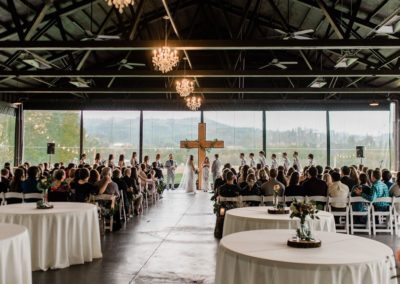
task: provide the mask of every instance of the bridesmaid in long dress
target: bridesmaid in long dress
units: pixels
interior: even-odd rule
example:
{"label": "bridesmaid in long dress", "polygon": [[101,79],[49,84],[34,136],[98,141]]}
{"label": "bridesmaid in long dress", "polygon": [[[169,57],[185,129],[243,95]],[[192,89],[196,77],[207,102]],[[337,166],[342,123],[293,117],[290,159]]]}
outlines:
{"label": "bridesmaid in long dress", "polygon": [[202,167],[203,171],[202,184],[202,189],[204,192],[208,192],[210,189],[210,183],[209,179],[210,171],[210,164],[209,159],[210,158],[206,157],[203,163]]}

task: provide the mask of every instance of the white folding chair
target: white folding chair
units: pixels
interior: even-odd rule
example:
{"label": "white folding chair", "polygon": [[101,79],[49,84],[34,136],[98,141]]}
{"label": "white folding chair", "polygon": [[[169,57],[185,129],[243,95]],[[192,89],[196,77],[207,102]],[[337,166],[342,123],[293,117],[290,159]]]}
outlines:
{"label": "white folding chair", "polygon": [[5,200],[4,197],[4,192],[2,192],[1,191],[0,196],[1,202],[0,200],[0,205],[4,205]]}
{"label": "white folding chair", "polygon": [[43,195],[40,193],[25,193],[27,194],[23,194],[24,202],[27,202],[28,199],[30,202],[35,202],[43,199]]}
{"label": "white folding chair", "polygon": [[8,201],[7,203],[8,199],[20,200],[15,203],[23,203],[23,195],[22,193],[14,192],[6,192],[4,195],[4,200],[3,204],[6,205],[7,205]]}
{"label": "white folding chair", "polygon": [[119,208],[120,214],[120,218],[124,220],[125,223],[127,220],[125,205],[125,195],[123,190],[118,191],[120,192],[120,204]]}
{"label": "white folding chair", "polygon": [[243,207],[244,206],[246,202],[259,202],[259,207],[262,203],[262,196],[254,195],[250,195],[248,196],[241,196],[241,207]]}
{"label": "white folding chair", "polygon": [[[399,220],[400,216],[400,197],[393,197],[393,215],[394,221],[395,233],[398,237],[400,234],[400,230],[399,228],[400,224]],[[396,209],[399,208],[399,210]]]}
{"label": "white folding chair", "polygon": [[[328,211],[335,217],[338,217],[339,222],[337,224],[335,218],[336,228],[336,232],[342,232],[348,234],[349,234],[349,199],[348,197],[342,198],[344,197],[329,197],[328,200],[327,207]],[[332,210],[332,207],[336,207],[331,205],[334,204],[338,204],[337,203],[346,204],[345,211],[336,211]],[[344,222],[341,221],[344,219]],[[340,228],[343,227],[342,229]]]}
{"label": "white folding chair", "polygon": [[239,196],[235,197],[228,197],[218,196],[217,199],[217,203],[226,202],[233,202],[240,203],[241,198]]}
{"label": "white folding chair", "polygon": [[311,202],[310,201],[323,203],[325,204],[323,210],[326,211],[328,199],[326,196],[306,196],[306,198],[305,198],[307,202]]}
{"label": "white folding chair", "polygon": [[303,196],[285,196],[285,202],[288,203],[288,202],[292,203],[294,199],[297,199],[295,200],[299,202],[303,202],[305,201],[305,197]]}
{"label": "white folding chair", "polygon": [[[372,220],[372,227],[373,235],[376,235],[376,232],[389,232],[392,236],[393,234],[393,198],[391,197],[382,197],[375,199],[372,203],[371,212],[372,212],[371,216]],[[388,211],[379,211],[379,210],[375,208],[374,204],[382,202],[388,203]],[[376,220],[377,218],[378,220],[378,224],[377,224]]]}
{"label": "white folding chair", "polygon": [[[115,204],[116,198],[114,195],[104,194],[100,194],[102,195],[98,195],[94,196],[94,200],[98,206],[102,209],[108,209],[112,210],[115,208]],[[103,226],[104,230],[110,229],[109,230],[111,233],[113,229],[113,214],[110,214],[110,217],[108,225],[107,224],[107,219],[101,216],[101,218],[103,221]],[[109,202],[110,204],[110,208],[105,207],[103,204],[103,202]]]}
{"label": "white folding chair", "polygon": [[[262,196],[262,205],[264,206],[269,205],[267,206],[272,206],[272,205],[274,201],[274,196],[270,195],[272,196]],[[284,197],[282,196],[278,196],[277,199],[279,203],[284,202]]]}
{"label": "white folding chair", "polygon": [[[350,197],[350,229],[350,233],[353,234],[356,232],[367,232],[370,236],[371,234],[371,202],[367,200],[362,197],[358,196],[359,197]],[[366,211],[354,211],[353,208],[353,204],[357,204],[355,203],[363,203],[366,208]],[[362,216],[366,217],[366,224],[355,224],[354,219],[354,217],[364,217]]]}
{"label": "white folding chair", "polygon": [[158,195],[156,187],[156,184],[154,180],[150,179],[146,180],[146,189],[150,197],[153,204],[155,204],[158,199]]}
{"label": "white folding chair", "polygon": [[143,197],[142,202],[142,207],[147,209],[149,207],[148,198],[148,194],[145,186],[143,189],[143,187],[140,183],[139,185],[139,187],[141,194],[142,192]]}

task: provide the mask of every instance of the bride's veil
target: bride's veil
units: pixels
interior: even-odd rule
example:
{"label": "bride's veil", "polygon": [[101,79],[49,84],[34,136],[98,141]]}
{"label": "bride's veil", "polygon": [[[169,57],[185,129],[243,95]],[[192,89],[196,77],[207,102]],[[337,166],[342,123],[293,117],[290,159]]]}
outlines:
{"label": "bride's veil", "polygon": [[178,187],[178,189],[185,189],[188,187],[189,177],[189,173],[190,169],[189,164],[190,157],[189,157],[186,162],[185,166],[184,167],[183,174],[180,183]]}

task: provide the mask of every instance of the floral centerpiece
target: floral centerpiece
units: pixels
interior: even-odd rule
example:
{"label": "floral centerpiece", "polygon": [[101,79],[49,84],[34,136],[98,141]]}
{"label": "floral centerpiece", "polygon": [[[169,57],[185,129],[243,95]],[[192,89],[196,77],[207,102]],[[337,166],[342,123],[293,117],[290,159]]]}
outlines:
{"label": "floral centerpiece", "polygon": [[[319,218],[317,215],[318,211],[315,202],[310,202],[298,201],[294,199],[290,207],[291,212],[290,219],[296,217],[300,219],[300,225],[296,231],[296,241],[291,241],[298,244],[293,246],[299,247],[318,247],[321,245],[320,241],[315,239],[312,235],[311,229],[306,221],[309,219],[314,220]],[[315,245],[307,245],[307,243],[313,244]],[[301,242],[301,246],[297,245]],[[288,244],[289,245],[289,239]]]}
{"label": "floral centerpiece", "polygon": [[39,180],[37,184],[37,188],[42,194],[42,200],[38,201],[37,204],[37,208],[40,209],[46,209],[53,208],[53,206],[49,204],[48,205],[47,198],[48,190],[51,185],[52,182],[50,177],[44,177],[40,179]]}
{"label": "floral centerpiece", "polygon": [[268,209],[268,214],[289,214],[289,210],[287,209],[285,209],[285,203],[279,201],[279,197],[281,193],[281,189],[280,185],[276,184],[273,188],[273,207],[272,209]]}

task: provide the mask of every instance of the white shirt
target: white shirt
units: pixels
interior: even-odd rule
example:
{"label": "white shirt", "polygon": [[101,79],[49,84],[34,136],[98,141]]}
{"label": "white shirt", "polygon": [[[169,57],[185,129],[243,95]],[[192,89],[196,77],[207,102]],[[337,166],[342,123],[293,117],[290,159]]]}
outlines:
{"label": "white shirt", "polygon": [[256,167],[256,163],[254,159],[255,158],[250,158],[250,162],[249,166],[253,168]]}
{"label": "white shirt", "polygon": [[288,158],[286,156],[284,159],[284,164],[283,165],[286,171],[288,170],[290,166],[290,162]]}
{"label": "white shirt", "polygon": [[[331,197],[336,197],[347,198],[349,194],[349,190],[348,186],[344,184],[340,181],[335,181],[337,182],[333,182],[328,188],[328,195]],[[346,203],[332,203],[332,206],[338,208],[344,208],[346,207]]]}
{"label": "white shirt", "polygon": [[302,170],[300,162],[298,158],[299,157],[294,157],[293,160],[293,165],[296,165],[298,169],[299,172],[303,171]]}
{"label": "white shirt", "polygon": [[241,158],[240,161],[240,166],[243,166],[247,164],[246,160],[243,158]]}
{"label": "white shirt", "polygon": [[260,163],[263,169],[266,165],[266,158],[264,156],[260,156],[259,159]]}
{"label": "white shirt", "polygon": [[272,169],[277,169],[278,167],[278,161],[277,163],[276,159],[272,159],[271,168]]}

